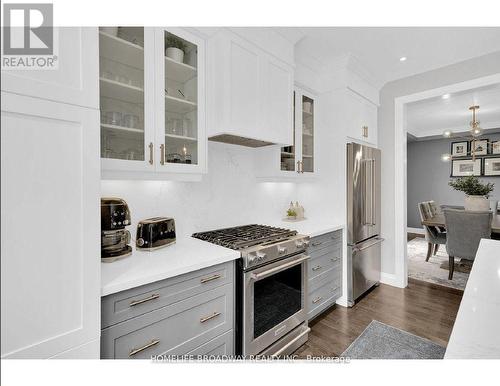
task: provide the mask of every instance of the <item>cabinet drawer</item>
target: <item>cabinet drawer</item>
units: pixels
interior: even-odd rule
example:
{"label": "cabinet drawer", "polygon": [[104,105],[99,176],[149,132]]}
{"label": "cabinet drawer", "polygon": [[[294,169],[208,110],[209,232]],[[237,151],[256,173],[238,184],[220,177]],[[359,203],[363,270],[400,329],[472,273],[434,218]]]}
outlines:
{"label": "cabinet drawer", "polygon": [[203,293],[115,325],[103,330],[101,336],[101,358],[128,359],[126,358],[142,359],[149,358],[153,355],[182,355],[198,347],[232,328],[233,320],[233,284],[228,284]]}
{"label": "cabinet drawer", "polygon": [[230,330],[222,335],[217,337],[193,350],[187,353],[187,355],[192,356],[216,356],[216,357],[234,354],[234,331]]}
{"label": "cabinet drawer", "polygon": [[310,294],[317,289],[328,283],[337,286],[339,286],[341,282],[342,269],[340,265],[338,265],[328,270],[313,278],[308,280],[308,288],[307,292]]}
{"label": "cabinet drawer", "polygon": [[311,239],[309,245],[308,250],[309,254],[312,254],[319,250],[326,249],[324,248],[335,246],[342,246],[342,232],[340,229],[339,231],[331,232],[324,235],[318,236]]}
{"label": "cabinet drawer", "polygon": [[325,272],[335,267],[341,267],[341,258],[340,249],[339,249],[332,252],[328,252],[323,255],[311,259],[308,263],[308,279],[311,280]]}
{"label": "cabinet drawer", "polygon": [[160,281],[114,294],[105,297],[101,299],[101,329],[168,305],[217,287],[233,282],[233,263],[229,262],[200,270],[176,277]]}
{"label": "cabinet drawer", "polygon": [[341,285],[337,282],[327,281],[326,283],[310,292],[308,298],[308,318],[311,319],[319,313],[331,305],[333,305],[340,296],[341,292]]}

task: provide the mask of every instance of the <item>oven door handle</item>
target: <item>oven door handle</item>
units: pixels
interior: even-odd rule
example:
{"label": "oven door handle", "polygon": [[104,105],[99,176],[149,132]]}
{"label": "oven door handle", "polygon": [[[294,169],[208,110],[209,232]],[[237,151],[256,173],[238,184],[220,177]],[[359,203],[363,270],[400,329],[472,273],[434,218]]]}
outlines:
{"label": "oven door handle", "polygon": [[303,255],[303,257],[297,259],[262,272],[256,273],[252,273],[251,275],[251,279],[255,281],[257,281],[265,278],[274,274],[302,263],[310,258],[311,257],[307,255]]}

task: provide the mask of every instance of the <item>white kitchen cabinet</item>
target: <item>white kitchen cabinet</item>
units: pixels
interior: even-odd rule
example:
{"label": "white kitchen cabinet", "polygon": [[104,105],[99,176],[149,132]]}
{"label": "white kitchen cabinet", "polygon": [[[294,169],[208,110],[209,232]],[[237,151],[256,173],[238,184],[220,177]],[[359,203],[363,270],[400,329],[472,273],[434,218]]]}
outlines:
{"label": "white kitchen cabinet", "polygon": [[[205,97],[205,61],[204,40],[181,28],[116,27],[112,28],[101,28],[99,32],[100,48],[100,97],[101,119],[101,153],[103,178],[197,180],[206,170]],[[166,55],[166,48],[173,42],[184,47],[184,57],[174,59]]]}
{"label": "white kitchen cabinet", "polygon": [[266,52],[252,43],[226,29],[220,31],[208,41],[209,88],[210,112],[207,133],[210,139],[225,142],[238,142],[237,138],[255,139],[254,147],[268,143],[290,145],[294,141],[290,128],[292,124],[292,115],[293,69],[289,64]]}
{"label": "white kitchen cabinet", "polygon": [[368,100],[356,93],[348,89],[342,92],[343,108],[339,110],[344,117],[343,121],[345,125],[347,136],[355,140],[363,142],[372,145],[377,146],[377,106]]}
{"label": "white kitchen cabinet", "polygon": [[100,190],[98,110],[9,93],[1,91],[1,225],[2,229],[1,254],[1,358],[25,358],[44,359],[85,346],[85,357],[99,358],[99,345],[90,343],[99,339],[100,322],[100,236],[99,203]]}
{"label": "white kitchen cabinet", "polygon": [[295,87],[292,99],[294,115],[293,123],[290,129],[293,135],[293,145],[282,147],[275,147],[277,146],[262,148],[257,150],[256,161],[256,173],[259,178],[269,180],[299,180],[307,179],[314,176],[315,168],[315,102],[316,96],[298,87]]}
{"label": "white kitchen cabinet", "polygon": [[53,34],[59,38],[55,40],[57,46],[57,51],[58,68],[54,70],[24,70],[20,71],[2,70],[1,75],[2,90],[18,94],[36,97],[53,101],[94,108],[98,108],[98,80],[95,74],[97,74],[98,61],[93,59],[98,57],[97,29],[90,27],[56,27]]}

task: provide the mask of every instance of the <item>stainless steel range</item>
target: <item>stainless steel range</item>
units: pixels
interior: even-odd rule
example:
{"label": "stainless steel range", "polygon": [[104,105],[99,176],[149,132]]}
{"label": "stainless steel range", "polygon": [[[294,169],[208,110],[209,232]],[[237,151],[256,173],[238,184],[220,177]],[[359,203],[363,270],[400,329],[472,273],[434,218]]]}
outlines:
{"label": "stainless steel range", "polygon": [[308,340],[308,334],[306,301],[307,287],[307,261],[309,257],[305,253],[310,237],[297,234],[297,232],[286,229],[254,224],[193,234],[193,237],[236,250],[241,251],[241,259],[237,262],[236,283],[236,353],[240,355],[261,355],[278,356],[290,354]]}

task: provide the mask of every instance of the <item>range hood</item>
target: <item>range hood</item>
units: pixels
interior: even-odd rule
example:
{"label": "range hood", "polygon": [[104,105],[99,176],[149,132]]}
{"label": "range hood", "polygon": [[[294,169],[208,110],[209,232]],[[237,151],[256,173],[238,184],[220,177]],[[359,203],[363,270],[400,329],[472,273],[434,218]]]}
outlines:
{"label": "range hood", "polygon": [[220,134],[207,138],[211,141],[237,145],[254,148],[262,147],[266,146],[275,145],[275,143],[254,139],[235,135],[229,134]]}

